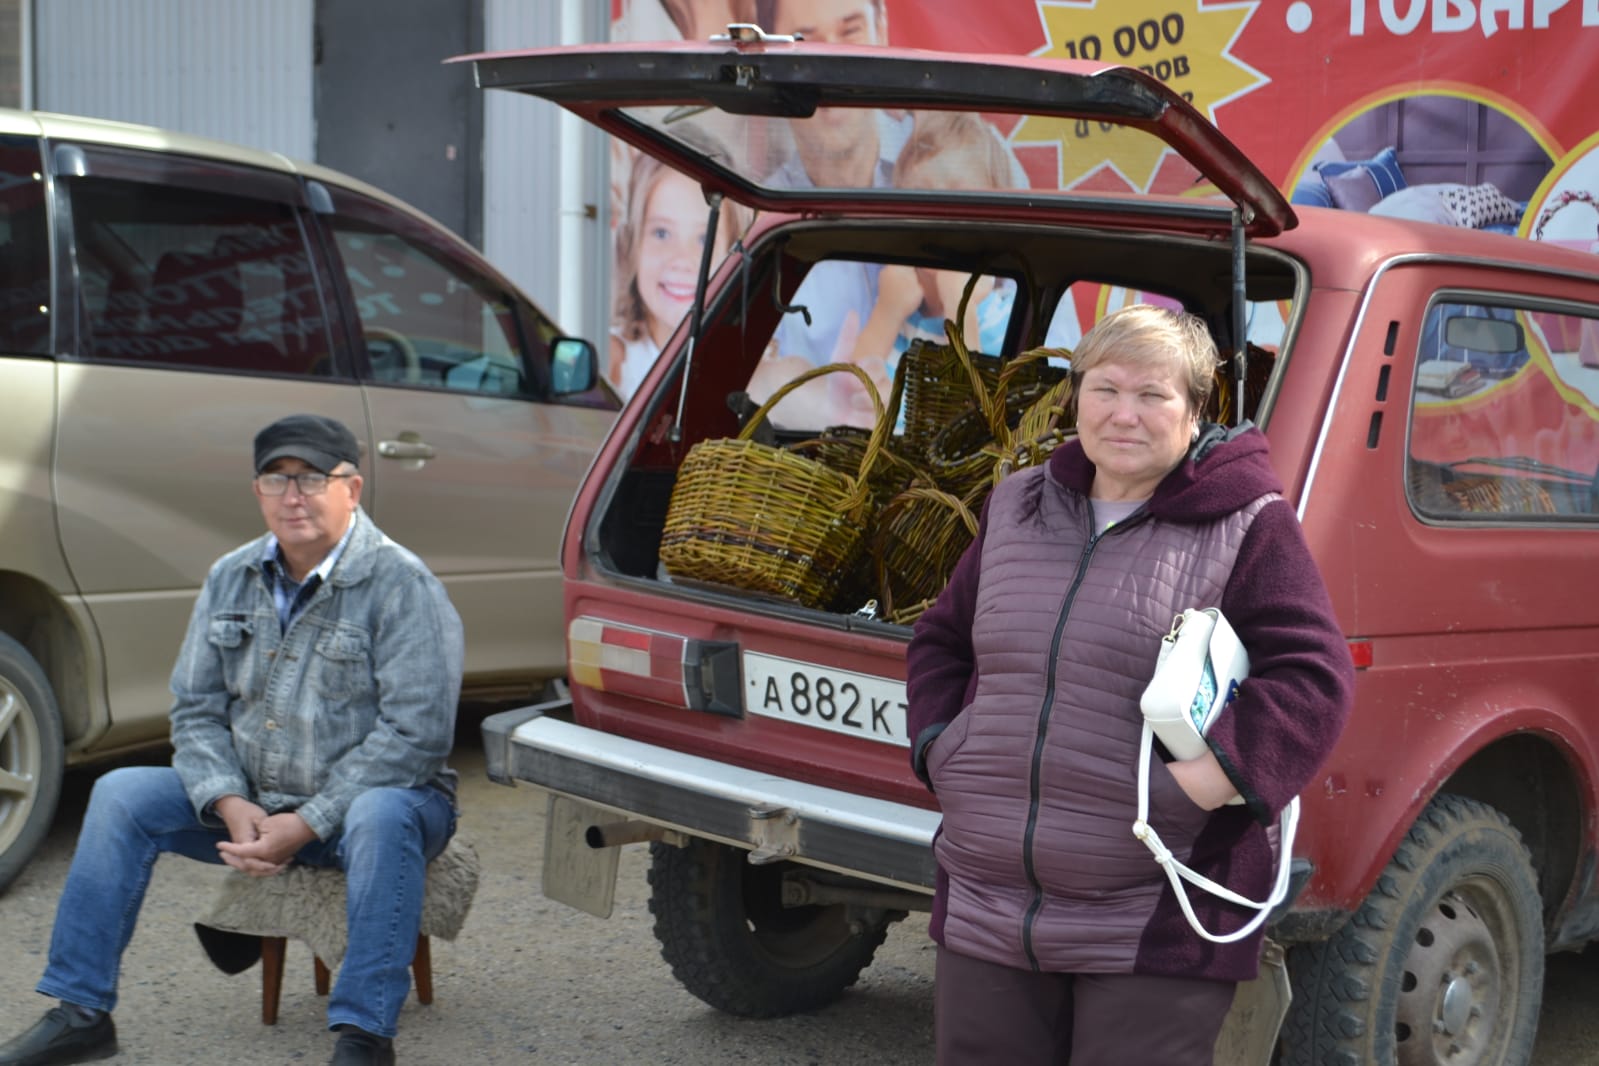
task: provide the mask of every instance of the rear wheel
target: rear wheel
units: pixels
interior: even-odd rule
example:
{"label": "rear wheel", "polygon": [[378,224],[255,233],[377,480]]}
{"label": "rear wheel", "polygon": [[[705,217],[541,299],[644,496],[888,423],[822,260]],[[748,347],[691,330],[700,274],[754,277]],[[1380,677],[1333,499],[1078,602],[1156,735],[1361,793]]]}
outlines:
{"label": "rear wheel", "polygon": [[62,782],[64,755],[62,732],[53,692],[44,673],[26,649],[7,635],[0,633],[0,891],[18,876],[47,834],[56,810]]}
{"label": "rear wheel", "polygon": [[836,1000],[858,977],[886,936],[888,917],[884,911],[849,908],[844,905],[783,907],[782,874],[791,864],[750,865],[743,850],[696,839],[683,848],[653,842],[649,878],[654,931],[675,977],[697,998],[729,1014],[754,1018],[775,1017],[815,1009]]}
{"label": "rear wheel", "polygon": [[1283,1066],[1358,1066],[1372,1062],[1408,1066],[1513,1066],[1529,1062],[1540,1008],[1544,967],[1541,901],[1530,856],[1504,815],[1475,800],[1442,793],[1424,810],[1355,916],[1326,943],[1296,948],[1289,956],[1294,995],[1284,1033]]}

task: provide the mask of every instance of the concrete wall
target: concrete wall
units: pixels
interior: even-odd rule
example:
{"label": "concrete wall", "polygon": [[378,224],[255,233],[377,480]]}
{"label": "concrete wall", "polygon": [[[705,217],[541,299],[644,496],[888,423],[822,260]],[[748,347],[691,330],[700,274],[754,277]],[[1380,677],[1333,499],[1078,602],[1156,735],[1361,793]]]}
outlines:
{"label": "concrete wall", "polygon": [[[484,188],[486,226],[482,246],[486,255],[515,280],[569,332],[589,338],[603,348],[609,316],[610,220],[606,138],[555,105],[513,92],[485,91]],[[579,0],[531,3],[518,0],[485,0],[485,50],[502,51],[608,39],[610,5]]]}

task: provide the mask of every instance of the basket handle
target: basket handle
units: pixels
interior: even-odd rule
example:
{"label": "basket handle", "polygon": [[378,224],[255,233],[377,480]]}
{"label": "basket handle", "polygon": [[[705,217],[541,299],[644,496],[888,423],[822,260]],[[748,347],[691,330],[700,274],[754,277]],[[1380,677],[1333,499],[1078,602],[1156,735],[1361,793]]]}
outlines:
{"label": "basket handle", "polygon": [[944,323],[946,335],[957,358],[967,374],[973,394],[991,430],[995,423],[995,404],[983,386],[981,379],[964,337],[964,325],[970,300],[976,285],[982,275],[975,271],[965,283],[955,319],[946,319]]}
{"label": "basket handle", "polygon": [[891,427],[881,398],[870,378],[861,368],[851,363],[830,363],[822,366],[810,368],[779,387],[754,413],[740,430],[736,439],[747,441],[771,410],[793,390],[810,381],[827,374],[840,371],[850,372],[861,382],[873,402],[875,425],[864,452],[851,494],[840,507],[844,513],[851,513],[866,502],[868,494],[867,477],[883,448],[886,435]]}
{"label": "basket handle", "polygon": [[998,379],[1001,396],[1007,392],[1016,371],[1029,364],[1054,357],[1070,359],[1072,355],[1071,349],[1062,347],[1044,347],[1040,346],[1020,353],[1007,362],[1001,371]]}
{"label": "basket handle", "polygon": [[1005,403],[1012,380],[1020,369],[1035,362],[1057,356],[1070,359],[1071,351],[1065,348],[1037,347],[1021,353],[1006,362],[999,374],[994,391],[991,395],[984,389],[973,358],[965,343],[963,326],[967,308],[980,274],[974,272],[966,283],[955,320],[946,320],[945,329],[950,343],[967,374],[974,394],[994,440],[1008,443]]}
{"label": "basket handle", "polygon": [[1036,347],[1019,354],[1005,364],[1000,373],[995,392],[995,402],[999,416],[999,424],[993,427],[994,439],[1008,449],[1014,442],[1005,423],[1005,404],[1014,375],[1025,366],[1054,357],[1070,359],[1072,355],[1071,349],[1060,347]]}

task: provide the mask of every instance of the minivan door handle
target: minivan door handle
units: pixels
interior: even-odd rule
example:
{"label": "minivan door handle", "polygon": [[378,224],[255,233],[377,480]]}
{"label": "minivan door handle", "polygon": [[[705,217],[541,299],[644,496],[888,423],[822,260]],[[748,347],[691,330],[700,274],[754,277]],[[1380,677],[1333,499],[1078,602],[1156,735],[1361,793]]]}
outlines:
{"label": "minivan door handle", "polygon": [[[433,447],[420,439],[400,439],[398,440],[381,440],[378,445],[378,453],[382,458],[405,460],[425,460],[434,458],[436,454]],[[406,433],[407,437],[414,436]]]}

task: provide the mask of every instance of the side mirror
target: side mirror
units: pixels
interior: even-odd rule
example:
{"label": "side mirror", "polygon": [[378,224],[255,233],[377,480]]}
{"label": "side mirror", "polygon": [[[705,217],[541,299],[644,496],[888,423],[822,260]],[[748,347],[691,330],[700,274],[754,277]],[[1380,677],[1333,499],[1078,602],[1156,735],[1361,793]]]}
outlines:
{"label": "side mirror", "polygon": [[551,347],[552,356],[551,391],[553,395],[560,396],[587,392],[597,385],[598,367],[596,351],[589,341],[579,338],[562,336],[555,339]]}
{"label": "side mirror", "polygon": [[1494,354],[1511,354],[1521,351],[1525,346],[1524,331],[1518,322],[1495,318],[1457,315],[1445,319],[1444,338],[1446,344],[1453,347]]}

